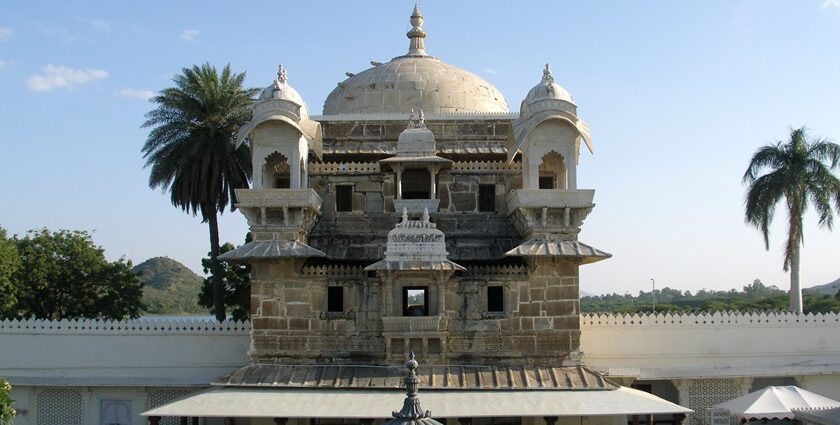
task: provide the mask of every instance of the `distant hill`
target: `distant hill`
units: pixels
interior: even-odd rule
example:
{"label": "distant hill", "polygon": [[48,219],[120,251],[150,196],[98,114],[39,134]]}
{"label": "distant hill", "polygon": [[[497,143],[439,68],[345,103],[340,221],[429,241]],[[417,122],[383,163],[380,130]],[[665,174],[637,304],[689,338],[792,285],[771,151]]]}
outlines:
{"label": "distant hill", "polygon": [[165,257],[154,257],[139,264],[132,269],[135,272],[141,272],[139,279],[145,283],[143,299],[147,306],[146,313],[173,315],[198,314],[207,314],[207,309],[199,306],[197,302],[203,278],[198,275],[179,262]]}
{"label": "distant hill", "polygon": [[830,283],[815,286],[803,289],[803,293],[804,292],[819,294],[833,295],[837,294],[840,289],[840,277],[838,279]]}

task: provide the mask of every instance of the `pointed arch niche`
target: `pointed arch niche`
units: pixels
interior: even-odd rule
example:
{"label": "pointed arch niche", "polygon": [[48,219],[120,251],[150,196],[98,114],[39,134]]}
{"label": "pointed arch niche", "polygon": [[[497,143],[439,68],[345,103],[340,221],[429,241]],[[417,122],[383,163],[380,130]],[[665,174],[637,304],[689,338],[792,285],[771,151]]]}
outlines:
{"label": "pointed arch niche", "polygon": [[287,189],[291,187],[291,167],[287,158],[282,154],[278,152],[274,152],[266,157],[263,167],[263,188]]}
{"label": "pointed arch niche", "polygon": [[539,177],[538,183],[540,189],[568,189],[568,174],[565,165],[564,157],[556,151],[552,150],[544,154],[538,167]]}

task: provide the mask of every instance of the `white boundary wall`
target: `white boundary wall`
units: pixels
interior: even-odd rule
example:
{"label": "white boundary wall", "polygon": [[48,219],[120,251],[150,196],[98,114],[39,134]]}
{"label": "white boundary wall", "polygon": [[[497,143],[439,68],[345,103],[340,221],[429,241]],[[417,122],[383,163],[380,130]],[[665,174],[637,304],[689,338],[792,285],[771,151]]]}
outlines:
{"label": "white boundary wall", "polygon": [[[213,380],[249,362],[250,323],[225,322],[221,324],[209,319],[147,319],[123,321],[0,321],[0,376],[8,377],[14,386],[13,397],[24,414],[17,418],[16,425],[49,425],[48,412],[38,412],[38,400],[52,400],[56,403],[80,403],[81,425],[100,424],[102,401],[127,400],[131,406],[132,424],[144,424],[139,414],[164,399],[205,387]],[[585,314],[581,316],[582,344],[585,363],[627,384],[634,380],[671,382],[679,393],[680,405],[703,407],[702,401],[693,401],[691,394],[710,385],[734,385],[739,394],[747,393],[755,378],[789,377],[805,388],[831,398],[840,399],[840,314],[799,315],[786,313],[747,314],[735,313],[650,315]]]}

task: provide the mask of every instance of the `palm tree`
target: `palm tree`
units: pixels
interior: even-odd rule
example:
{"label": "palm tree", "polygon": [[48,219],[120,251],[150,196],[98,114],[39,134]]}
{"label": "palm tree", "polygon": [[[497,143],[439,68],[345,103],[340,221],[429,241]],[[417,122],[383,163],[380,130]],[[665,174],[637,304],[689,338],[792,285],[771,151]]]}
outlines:
{"label": "palm tree", "polygon": [[[814,206],[819,216],[819,226],[832,229],[834,208],[840,211],[840,180],[830,172],[840,164],[840,145],[818,138],[809,138],[804,127],[790,130],[789,141],[762,146],[755,152],[743,177],[743,182],[749,185],[745,201],[745,222],[757,227],[763,234],[765,245],[769,251],[769,228],[778,202],[784,199],[788,214],[788,234],[785,246],[784,271],[790,271],[790,310],[802,313],[802,299],[799,279],[800,249],[803,243],[803,217],[810,202]],[[759,174],[767,169],[767,174]]]}
{"label": "palm tree", "polygon": [[209,224],[214,303],[213,311],[218,321],[225,321],[223,272],[217,257],[220,253],[217,217],[230,203],[232,211],[235,200],[234,188],[247,188],[251,177],[251,159],[249,146],[243,144],[237,150],[233,142],[239,127],[249,121],[251,116],[251,100],[258,90],[242,88],[245,73],[232,73],[228,64],[218,75],[215,67],[206,64],[185,69],[173,78],[174,86],[163,90],[151,100],[157,104],[157,108],[146,114],[147,121],[142,126],[152,128],[142,150],[146,162],[145,166],[150,168],[149,186],[153,189],[159,187],[170,192],[172,205],[194,215],[200,213],[203,221]]}

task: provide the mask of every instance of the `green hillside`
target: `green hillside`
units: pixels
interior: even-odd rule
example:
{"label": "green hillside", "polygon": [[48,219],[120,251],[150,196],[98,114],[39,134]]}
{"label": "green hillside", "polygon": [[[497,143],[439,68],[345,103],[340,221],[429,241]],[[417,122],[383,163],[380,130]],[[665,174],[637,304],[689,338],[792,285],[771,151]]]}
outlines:
{"label": "green hillside", "polygon": [[178,315],[195,314],[207,314],[207,310],[199,306],[197,302],[203,279],[181,263],[166,257],[154,257],[139,264],[132,269],[135,272],[140,272],[140,280],[145,283],[143,301],[147,306],[146,313],[153,314]]}
{"label": "green hillside", "polygon": [[803,289],[803,292],[805,292],[817,294],[834,295],[840,292],[840,277],[838,279],[830,283],[815,286]]}

